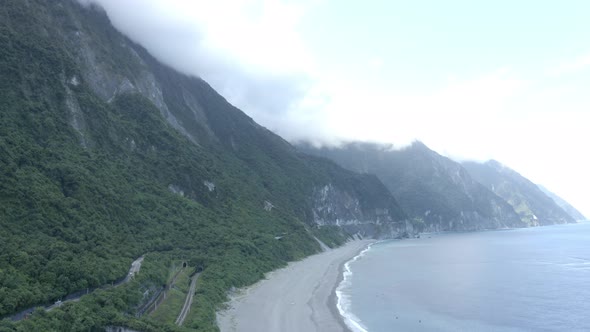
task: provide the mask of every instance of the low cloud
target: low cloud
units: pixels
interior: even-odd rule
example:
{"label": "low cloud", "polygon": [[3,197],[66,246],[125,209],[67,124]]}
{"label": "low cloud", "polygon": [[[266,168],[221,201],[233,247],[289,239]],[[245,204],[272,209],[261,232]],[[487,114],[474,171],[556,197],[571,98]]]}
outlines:
{"label": "low cloud", "polygon": [[319,144],[334,145],[344,141],[361,140],[393,143],[401,147],[419,138],[436,148],[453,146],[464,137],[488,129],[490,124],[503,121],[500,111],[509,98],[528,84],[506,69],[448,81],[429,92],[398,93],[387,86],[378,86],[370,80],[387,64],[381,56],[373,56],[367,60],[367,77],[350,77],[335,79],[318,67],[298,30],[299,23],[314,5],[314,0],[293,3],[280,0],[198,1],[190,0],[164,1],[150,0],[80,0],[86,3],[96,3],[104,8],[115,27],[146,48],[161,61],[182,72],[201,77],[231,102],[246,112],[258,122],[291,141],[307,140]]}
{"label": "low cloud", "polygon": [[[203,78],[232,103],[243,110],[258,122],[291,141],[307,140],[319,144],[337,145],[342,142],[356,140],[391,143],[400,147],[419,139],[440,153],[460,159],[497,159],[568,199],[578,206],[586,206],[586,214],[590,209],[583,189],[590,186],[586,171],[590,166],[590,161],[580,156],[586,149],[590,104],[590,96],[587,92],[588,79],[577,75],[564,75],[590,69],[590,56],[584,55],[550,69],[538,68],[521,73],[516,69],[499,68],[480,72],[450,73],[448,80],[432,79],[428,87],[399,90],[405,83],[391,78],[374,80],[394,59],[370,55],[362,65],[366,73],[345,70],[357,64],[340,64],[341,77],[335,77],[322,68],[298,31],[302,21],[319,0],[288,1],[284,0],[174,0],[79,0],[84,3],[95,3],[103,7],[116,28],[141,45],[161,61],[182,72]],[[569,168],[572,172],[557,172]],[[577,81],[567,79],[576,76]]]}
{"label": "low cloud", "polygon": [[120,0],[79,0],[85,5],[96,4],[104,8],[114,26],[134,41],[140,44],[161,61],[181,72],[203,78],[232,103],[241,108],[260,122],[278,131],[277,123],[285,125],[283,118],[293,116],[292,112],[306,97],[312,88],[311,63],[304,45],[296,31],[295,26],[306,7],[306,3],[292,4],[279,1],[257,0],[235,1],[204,1],[182,0],[172,1]]}

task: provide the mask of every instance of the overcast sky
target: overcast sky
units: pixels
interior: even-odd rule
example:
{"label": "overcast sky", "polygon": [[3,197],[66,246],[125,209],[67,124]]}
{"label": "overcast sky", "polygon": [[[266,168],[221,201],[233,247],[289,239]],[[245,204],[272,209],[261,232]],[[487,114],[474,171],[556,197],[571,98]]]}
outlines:
{"label": "overcast sky", "polygon": [[469,159],[480,160],[495,159],[548,188],[572,203],[586,215],[590,217],[590,177],[589,138],[590,110],[590,1],[512,0],[481,1],[465,0],[428,1],[260,0],[210,1],[188,0],[83,0],[101,3],[115,26],[162,61],[183,72],[202,77],[230,101],[265,126],[291,141],[306,139],[325,144],[354,140],[385,142],[401,147],[417,139],[442,154],[458,160]]}

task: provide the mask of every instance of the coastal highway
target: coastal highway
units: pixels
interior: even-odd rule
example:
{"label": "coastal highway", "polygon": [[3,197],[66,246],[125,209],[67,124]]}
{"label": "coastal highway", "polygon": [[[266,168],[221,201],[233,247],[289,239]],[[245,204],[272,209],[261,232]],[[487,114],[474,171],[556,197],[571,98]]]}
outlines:
{"label": "coastal highway", "polygon": [[144,255],[132,262],[131,266],[127,275],[123,281],[121,283],[117,284],[117,286],[123,283],[126,283],[130,281],[135,275],[135,274],[139,272],[144,258]]}
{"label": "coastal highway", "polygon": [[119,286],[128,282],[139,272],[144,258],[144,254],[132,262],[129,270],[126,276],[119,281],[110,285],[105,285],[93,289],[89,289],[81,291],[76,292],[65,296],[63,301],[61,300],[49,305],[41,306],[36,306],[28,308],[17,313],[9,317],[13,321],[18,321],[24,319],[28,315],[32,313],[36,308],[41,307],[45,309],[46,311],[50,311],[58,307],[59,307],[65,303],[78,301],[81,297],[92,292],[96,289],[100,288],[115,287]]}
{"label": "coastal highway", "polygon": [[[144,254],[140,257],[132,262],[128,273],[124,279],[111,285],[113,287],[117,287],[130,281],[135,275],[135,274],[139,272],[144,258]],[[72,295],[66,296],[64,301],[58,301],[51,305],[44,308],[46,311],[50,311],[57,307],[58,307],[68,302],[75,302],[79,300],[82,296],[91,293],[87,290],[81,294],[77,293],[72,297]],[[98,288],[109,287],[106,285]]]}

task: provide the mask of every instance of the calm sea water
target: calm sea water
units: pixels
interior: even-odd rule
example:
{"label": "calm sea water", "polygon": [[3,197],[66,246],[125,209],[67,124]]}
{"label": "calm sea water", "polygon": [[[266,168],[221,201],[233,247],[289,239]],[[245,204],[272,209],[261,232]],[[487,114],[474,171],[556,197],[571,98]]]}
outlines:
{"label": "calm sea water", "polygon": [[349,264],[345,279],[338,289],[340,308],[356,331],[380,332],[385,331],[590,331],[590,223],[524,229],[439,235],[417,239],[377,243]]}

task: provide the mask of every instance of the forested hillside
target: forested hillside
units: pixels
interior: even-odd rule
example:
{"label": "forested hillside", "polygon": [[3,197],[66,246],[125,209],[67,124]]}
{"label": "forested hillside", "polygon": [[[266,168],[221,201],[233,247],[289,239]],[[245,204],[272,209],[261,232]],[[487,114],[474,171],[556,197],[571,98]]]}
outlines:
{"label": "forested hillside", "polygon": [[[31,306],[51,303],[70,293],[105,285],[124,277],[133,259],[145,254],[145,262],[137,278],[123,286],[96,291],[76,303],[68,303],[49,312],[39,309],[29,319],[14,323],[7,320],[0,321],[0,331],[88,331],[114,324],[147,331],[216,330],[214,312],[230,288],[248,285],[261,278],[265,272],[320,250],[314,235],[335,246],[343,242],[348,232],[332,225],[340,217],[353,218],[351,230],[362,231],[368,225],[372,236],[405,231],[405,215],[389,191],[373,176],[355,174],[325,160],[301,154],[283,140],[261,126],[225,101],[201,79],[184,76],[162,65],[111,27],[106,15],[98,8],[84,8],[73,1],[5,0],[0,12],[0,316],[8,316]],[[135,315],[150,294],[166,282],[171,266],[183,261],[203,269],[191,312],[182,328]],[[319,226],[316,216],[326,202],[317,200],[315,193],[328,186],[345,198],[359,202],[357,211],[342,210],[342,215],[325,216]],[[337,200],[328,203],[345,206]]]}

